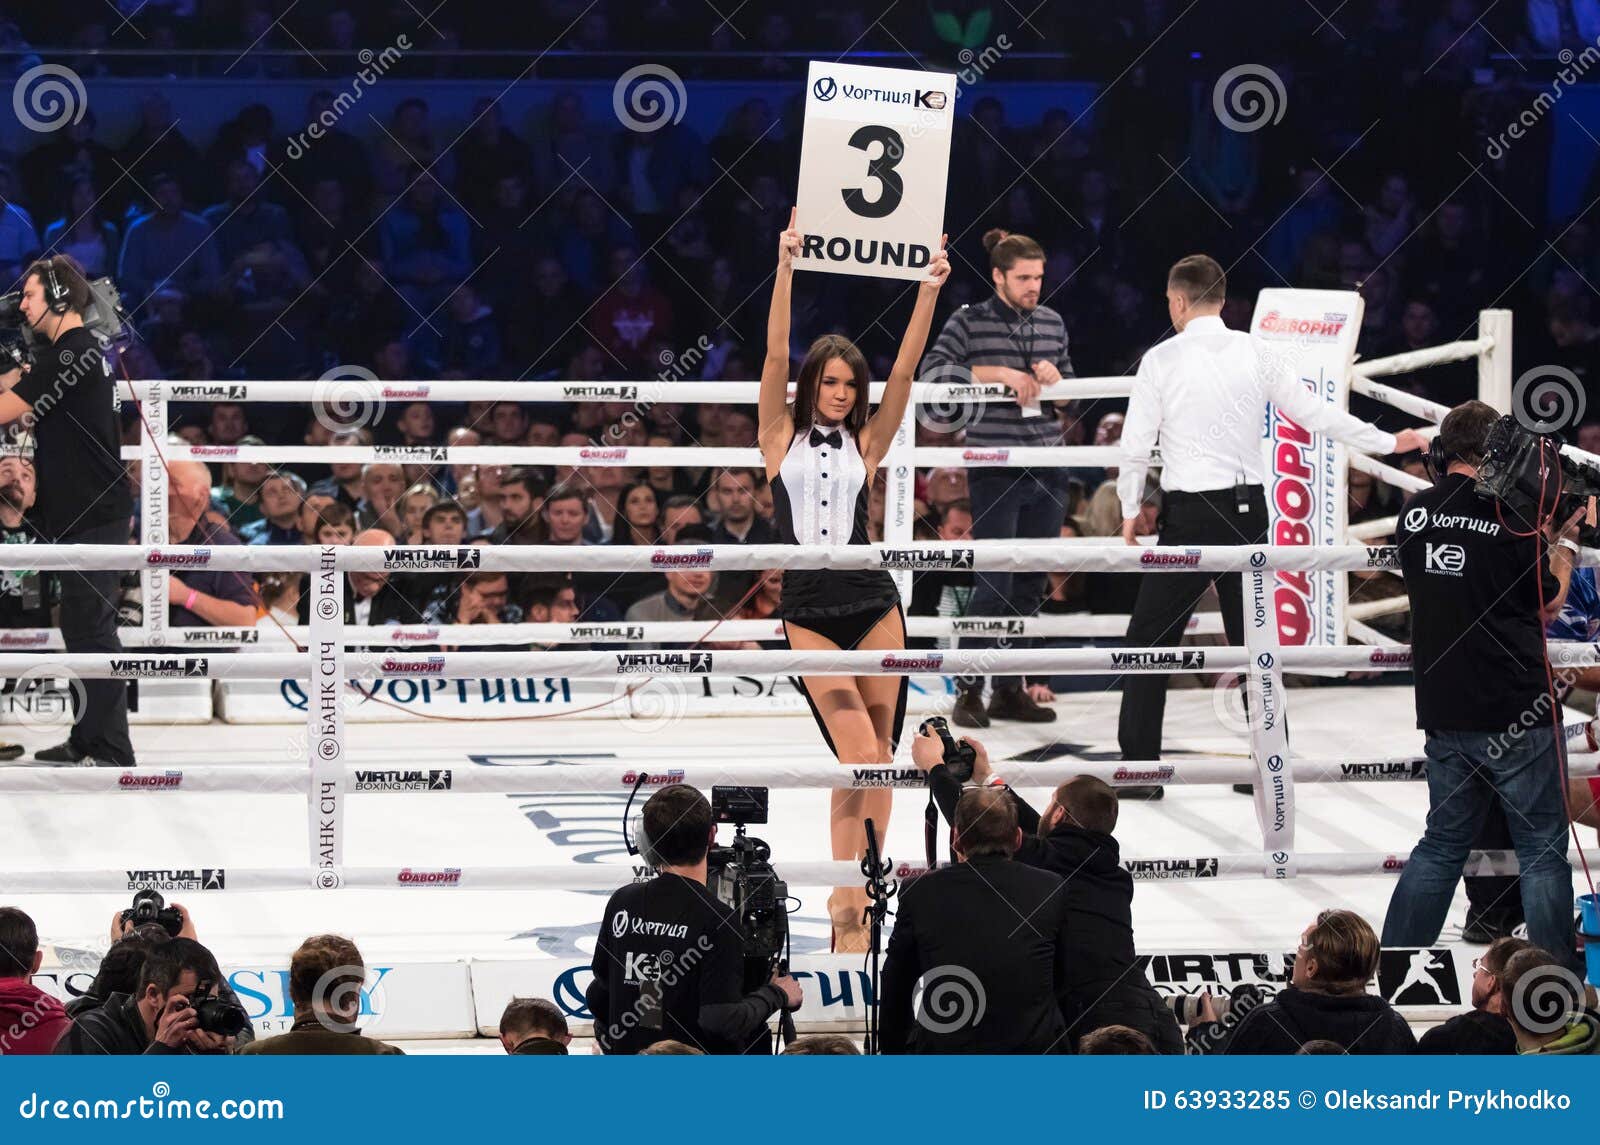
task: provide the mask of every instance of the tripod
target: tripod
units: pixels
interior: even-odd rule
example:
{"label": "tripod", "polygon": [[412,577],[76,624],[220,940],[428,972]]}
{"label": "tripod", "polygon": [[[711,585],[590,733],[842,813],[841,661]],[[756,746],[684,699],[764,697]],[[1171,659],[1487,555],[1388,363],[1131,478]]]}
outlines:
{"label": "tripod", "polygon": [[880,970],[883,924],[888,912],[888,900],[898,892],[898,880],[887,879],[892,863],[881,858],[874,821],[868,817],[865,821],[866,839],[866,854],[861,863],[861,869],[866,881],[865,887],[869,901],[864,920],[869,926],[868,974],[870,991],[864,1052],[869,1056],[879,1053]]}

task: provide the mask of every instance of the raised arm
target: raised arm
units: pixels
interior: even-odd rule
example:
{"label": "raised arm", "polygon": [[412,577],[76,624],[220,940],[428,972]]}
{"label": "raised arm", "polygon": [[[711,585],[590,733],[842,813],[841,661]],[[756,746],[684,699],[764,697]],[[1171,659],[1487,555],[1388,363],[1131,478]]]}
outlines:
{"label": "raised arm", "polygon": [[923,356],[939,291],[950,272],[950,264],[944,248],[947,236],[942,236],[940,247],[930,262],[928,277],[920,284],[912,313],[897,356],[886,383],[882,401],[864,429],[862,445],[863,459],[869,471],[876,468],[886,454],[901,424],[918,366]]}
{"label": "raised arm", "polygon": [[768,322],[767,345],[762,371],[759,396],[758,442],[763,452],[769,477],[777,470],[793,437],[794,429],[787,399],[790,365],[790,323],[793,258],[800,250],[801,237],[796,227],[796,210],[792,208],[788,227],[779,237],[778,266],[775,274]]}

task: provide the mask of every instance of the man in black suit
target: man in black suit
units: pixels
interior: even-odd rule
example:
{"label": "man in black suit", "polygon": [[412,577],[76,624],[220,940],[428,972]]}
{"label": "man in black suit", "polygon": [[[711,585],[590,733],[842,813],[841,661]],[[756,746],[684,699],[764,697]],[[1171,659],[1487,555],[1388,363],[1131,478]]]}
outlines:
{"label": "man in black suit", "polygon": [[[1172,1013],[1154,989],[1136,956],[1131,910],[1134,886],[1131,874],[1121,865],[1118,841],[1113,837],[1119,810],[1117,791],[1102,781],[1085,774],[1059,785],[1042,815],[1010,791],[1023,840],[1014,861],[1058,874],[1066,881],[1063,893],[1069,922],[1068,977],[1060,1001],[1074,1051],[1083,1035],[1108,1025],[1128,1026],[1148,1036],[1160,1054],[1183,1054],[1183,1035]],[[926,774],[934,799],[947,819],[953,822],[962,788],[943,765],[942,743],[933,733],[922,733],[913,740],[913,760]],[[986,786],[993,777],[986,749],[970,736],[961,739],[975,749],[973,783]]]}
{"label": "man in black suit", "polygon": [[955,809],[953,846],[961,862],[920,877],[905,888],[887,950],[882,979],[881,1039],[883,1053],[1068,1053],[1066,1027],[1058,1000],[1067,980],[1066,902],[1059,876],[1012,860],[1022,841],[1014,803],[1004,788],[975,788],[963,793]]}

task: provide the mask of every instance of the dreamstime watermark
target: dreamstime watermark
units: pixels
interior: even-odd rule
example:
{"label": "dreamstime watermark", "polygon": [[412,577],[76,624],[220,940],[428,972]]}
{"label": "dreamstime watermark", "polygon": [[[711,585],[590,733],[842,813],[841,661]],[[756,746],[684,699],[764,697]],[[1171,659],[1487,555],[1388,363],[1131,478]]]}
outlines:
{"label": "dreamstime watermark", "polygon": [[658,64],[640,64],[626,71],[614,85],[612,99],[614,113],[623,126],[634,132],[651,133],[681,122],[686,112],[687,92],[681,77],[671,69]]}
{"label": "dreamstime watermark", "polygon": [[1516,979],[1510,1002],[1516,1024],[1529,1033],[1538,1035],[1554,1033],[1564,1028],[1573,1012],[1581,1009],[1585,993],[1584,985],[1576,973],[1560,965],[1544,965],[1531,970]]}
{"label": "dreamstime watermark", "polygon": [[1563,97],[1566,88],[1574,86],[1594,64],[1600,63],[1600,39],[1595,44],[1586,46],[1579,54],[1565,48],[1558,53],[1558,59],[1562,66],[1547,91],[1540,92],[1528,107],[1524,108],[1499,134],[1488,141],[1485,153],[1490,160],[1497,161],[1507,153],[1511,142],[1519,141],[1544,118],[1557,101]]}
{"label": "dreamstime watermark", "polygon": [[1269,67],[1257,64],[1241,64],[1221,74],[1213,89],[1212,98],[1213,110],[1223,125],[1234,131],[1248,133],[1280,122],[1286,112],[1287,92],[1281,77]]}
{"label": "dreamstime watermark", "polygon": [[[664,992],[674,987],[706,957],[714,952],[715,944],[709,934],[700,934],[694,944],[680,953],[665,950],[655,955],[630,951],[623,953],[624,977],[641,985],[640,995],[631,1006],[606,1027],[607,1042],[614,1044],[621,1041],[629,1031],[640,1027],[653,1030],[662,1029]],[[618,924],[625,926],[628,920],[625,912],[619,912],[612,921],[614,934]]]}
{"label": "dreamstime watermark", "polygon": [[82,78],[72,69],[56,64],[39,64],[20,75],[13,87],[13,108],[18,121],[26,128],[35,132],[48,133],[81,121],[87,110],[87,93]]}
{"label": "dreamstime watermark", "polygon": [[912,1007],[917,1023],[932,1033],[947,1034],[979,1025],[987,1010],[987,993],[981,981],[974,972],[963,966],[947,964],[932,968],[919,977],[913,989]]}
{"label": "dreamstime watermark", "polygon": [[691,684],[680,678],[658,676],[639,681],[619,679],[614,686],[612,702],[619,719],[625,729],[638,735],[652,736],[675,725],[688,715],[691,687],[701,687],[698,682]]}
{"label": "dreamstime watermark", "polygon": [[92,372],[98,371],[109,381],[113,376],[103,351],[96,347],[77,355],[70,348],[59,351],[59,362],[63,368],[57,372],[49,392],[41,394],[32,402],[30,408],[7,426],[0,436],[0,446],[9,451],[20,448],[25,454],[32,448],[34,428],[39,418],[49,413],[77,383]]}
{"label": "dreamstime watermark", "polygon": [[401,57],[402,52],[411,49],[413,45],[405,34],[400,33],[393,44],[376,53],[366,47],[360,50],[357,57],[362,66],[356,73],[349,88],[335,96],[330,107],[324,110],[298,134],[287,140],[286,155],[289,160],[299,160],[309,149],[310,143],[322,139],[362,97],[366,89],[374,85]]}
{"label": "dreamstime watermark", "polygon": [[958,363],[944,363],[934,367],[918,378],[919,382],[931,385],[941,385],[945,388],[930,400],[916,403],[912,409],[917,424],[933,433],[953,435],[982,420],[986,404],[983,398],[991,393],[992,387],[976,381],[968,367]]}
{"label": "dreamstime watermark", "polygon": [[67,668],[45,664],[28,669],[8,682],[4,695],[8,724],[34,731],[55,731],[74,722],[76,713],[84,710],[86,702],[86,686],[76,673]]}
{"label": "dreamstime watermark", "polygon": [[1542,365],[1531,368],[1518,377],[1512,388],[1512,410],[1519,424],[1532,432],[1540,434],[1557,432],[1581,424],[1587,411],[1587,395],[1582,382],[1573,371],[1557,365]]}
{"label": "dreamstime watermark", "polygon": [[384,416],[386,404],[377,375],[364,367],[338,364],[322,374],[313,386],[312,408],[315,419],[333,434],[378,424]]}

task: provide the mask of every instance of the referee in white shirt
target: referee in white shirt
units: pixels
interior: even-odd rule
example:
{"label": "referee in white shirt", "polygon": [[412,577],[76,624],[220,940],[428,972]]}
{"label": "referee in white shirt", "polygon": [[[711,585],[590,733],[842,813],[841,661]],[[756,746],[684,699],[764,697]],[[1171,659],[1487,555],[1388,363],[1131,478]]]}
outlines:
{"label": "referee in white shirt", "polygon": [[[1175,336],[1150,348],[1144,355],[1133,386],[1121,440],[1122,456],[1118,479],[1125,542],[1136,545],[1135,530],[1153,447],[1160,443],[1162,504],[1158,527],[1160,544],[1183,546],[1264,544],[1269,533],[1260,434],[1269,401],[1308,430],[1324,431],[1355,448],[1383,455],[1423,448],[1426,440],[1414,429],[1392,435],[1351,416],[1310,392],[1291,371],[1260,357],[1249,333],[1229,330],[1220,318],[1226,291],[1225,272],[1207,255],[1191,255],[1177,262],[1169,272],[1166,295]],[[1129,647],[1176,646],[1208,585],[1216,584],[1229,643],[1243,643],[1242,583],[1238,574],[1148,573],[1140,586],[1125,642]],[[1123,679],[1118,741],[1124,760],[1159,759],[1168,676],[1131,674]],[[1122,788],[1122,795],[1160,799],[1164,788]]]}

